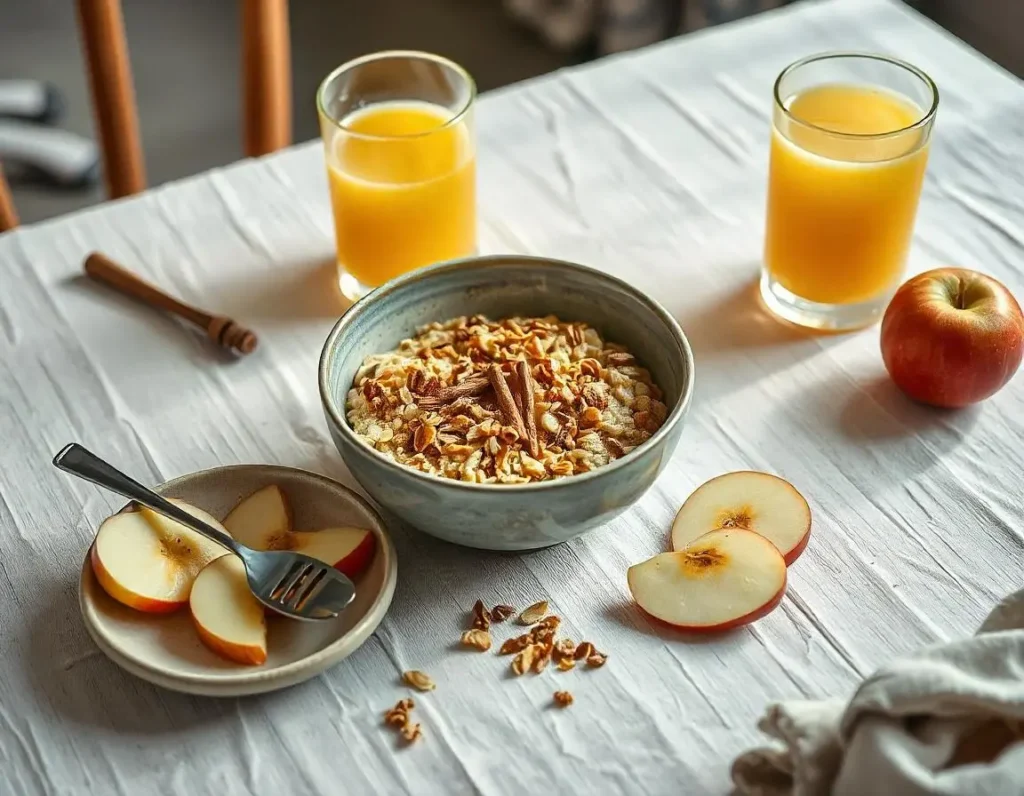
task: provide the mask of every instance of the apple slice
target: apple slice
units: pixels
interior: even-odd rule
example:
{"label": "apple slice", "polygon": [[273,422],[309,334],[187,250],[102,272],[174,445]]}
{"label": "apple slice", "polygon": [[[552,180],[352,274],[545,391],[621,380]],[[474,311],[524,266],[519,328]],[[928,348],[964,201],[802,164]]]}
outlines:
{"label": "apple slice", "polygon": [[808,544],[811,526],[811,513],[806,499],[788,482],[774,475],[760,472],[740,471],[725,474],[707,481],[692,493],[677,513],[672,529],[672,546],[674,550],[683,550],[696,539],[713,530],[725,528],[738,528],[754,531],[772,542],[782,554],[787,565],[792,564]]}
{"label": "apple slice", "polygon": [[347,527],[330,528],[319,531],[291,531],[291,511],[283,491],[275,485],[270,485],[254,493],[240,502],[225,519],[225,525],[235,539],[257,550],[290,550],[303,553],[332,566],[353,579],[361,573],[371,560],[375,549],[375,538],[369,530]]}
{"label": "apple slice", "polygon": [[654,618],[680,629],[697,632],[715,632],[728,630],[752,622],[768,613],[778,605],[785,591],[787,576],[786,563],[775,546],[757,533],[741,529],[721,529],[705,534],[683,550],[660,554],[629,569],[626,575],[630,590],[639,607]]}
{"label": "apple slice", "polygon": [[[199,571],[211,561],[227,553],[225,549],[179,524],[147,510],[118,513],[102,523],[91,548],[90,558],[93,570],[101,586],[111,597],[127,606],[144,612],[169,613],[182,607],[188,600],[192,585]],[[220,530],[224,530],[220,523],[204,512],[182,501],[174,500],[176,504]]]}
{"label": "apple slice", "polygon": [[200,640],[215,653],[227,659],[241,664],[256,665],[264,663],[267,657],[267,633],[263,607],[252,594],[248,585],[243,564],[237,556],[226,555],[209,563],[196,577],[189,600],[190,611]]}
{"label": "apple slice", "polygon": [[291,511],[283,491],[276,485],[268,485],[245,498],[236,505],[224,520],[224,524],[233,538],[255,549],[262,550],[288,550],[293,548],[287,538],[292,528]]}
{"label": "apple slice", "polygon": [[361,574],[371,561],[375,550],[375,538],[370,530],[351,527],[336,527],[313,532],[291,532],[295,545],[292,549],[310,556],[330,565],[352,579]]}

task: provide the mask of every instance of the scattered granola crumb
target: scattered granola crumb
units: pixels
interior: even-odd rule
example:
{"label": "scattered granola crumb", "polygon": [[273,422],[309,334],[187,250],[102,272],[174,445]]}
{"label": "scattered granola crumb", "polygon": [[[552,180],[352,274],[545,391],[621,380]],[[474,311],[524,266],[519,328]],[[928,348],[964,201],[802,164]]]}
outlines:
{"label": "scattered granola crumb", "polygon": [[548,603],[545,599],[530,606],[520,613],[517,622],[523,625],[533,625],[542,620],[548,612]]}
{"label": "scattered granola crumb", "polygon": [[492,621],[496,623],[504,622],[505,621],[515,614],[515,609],[511,605],[500,604],[493,607],[490,612]]}
{"label": "scattered granola crumb", "polygon": [[393,708],[385,712],[385,723],[397,727],[405,740],[411,744],[422,736],[420,724],[413,724],[410,719],[410,713],[415,706],[414,701],[410,698],[400,700]]}
{"label": "scattered granola crumb", "polygon": [[418,690],[423,692],[435,690],[436,685],[430,676],[423,672],[418,670],[411,670],[403,673],[402,678],[406,684]]}
{"label": "scattered granola crumb", "polygon": [[469,646],[481,651],[485,651],[491,648],[491,637],[488,631],[480,629],[471,629],[463,633],[461,637],[461,643],[466,646]]}
{"label": "scattered granola crumb", "polygon": [[563,657],[558,659],[557,668],[561,671],[569,671],[576,667],[576,661],[571,657]]}
{"label": "scattered granola crumb", "polygon": [[534,657],[532,669],[535,674],[540,674],[547,666],[550,662],[552,657],[552,650],[551,646],[543,645],[535,645],[537,648]]}
{"label": "scattered granola crumb", "polygon": [[527,646],[515,656],[511,664],[512,671],[518,676],[523,674],[531,669],[536,653],[535,645],[532,644]]}
{"label": "scattered granola crumb", "polygon": [[526,648],[533,640],[530,634],[524,634],[520,636],[507,639],[502,645],[499,651],[499,655],[505,655],[517,653]]}
{"label": "scattered granola crumb", "polygon": [[385,723],[393,725],[402,726],[407,722],[409,713],[414,707],[414,703],[412,699],[402,699],[394,707],[386,711],[384,715]]}
{"label": "scattered granola crumb", "polygon": [[588,641],[584,641],[575,649],[574,656],[575,660],[582,660],[588,658],[596,652],[594,645]]}
{"label": "scattered granola crumb", "polygon": [[564,638],[559,640],[554,644],[553,651],[553,656],[557,663],[563,660],[573,660],[575,649],[575,643],[570,639]]}
{"label": "scattered granola crumb", "polygon": [[537,628],[555,630],[558,628],[561,622],[561,618],[556,615],[552,615],[542,618],[537,624]]}
{"label": "scattered granola crumb", "polygon": [[553,697],[554,703],[561,708],[565,708],[573,704],[574,700],[573,695],[567,691],[555,691]]}
{"label": "scattered granola crumb", "polygon": [[473,619],[472,620],[472,628],[485,631],[489,630],[492,618],[491,612],[487,610],[482,601],[478,599],[475,603],[472,610]]}

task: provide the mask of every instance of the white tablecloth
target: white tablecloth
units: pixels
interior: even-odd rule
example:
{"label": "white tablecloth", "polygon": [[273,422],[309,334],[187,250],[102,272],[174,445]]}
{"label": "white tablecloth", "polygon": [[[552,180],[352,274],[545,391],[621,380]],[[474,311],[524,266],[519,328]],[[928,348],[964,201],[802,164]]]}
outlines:
{"label": "white tablecloth", "polygon": [[[400,582],[391,612],[375,636],[349,660],[305,685],[264,697],[233,700],[195,699],[158,689],[123,673],[99,653],[82,628],[75,600],[78,571],[95,526],[120,501],[51,469],[49,459],[66,441],[77,440],[153,484],[194,469],[239,462],[281,462],[352,481],[329,441],[318,400],[315,369],[322,341],[340,309],[331,284],[331,223],[319,142],[233,166],[0,238],[0,792],[10,794],[540,793],[698,793],[727,791],[729,760],[757,739],[755,719],[771,699],[840,695],[880,664],[919,645],[969,634],[998,597],[1019,586],[1024,551],[1020,507],[1024,438],[1024,383],[1019,379],[979,408],[944,414],[910,404],[886,381],[875,329],[846,336],[808,337],[765,317],[753,296],[761,248],[771,83],[782,67],[807,53],[829,49],[865,49],[898,54],[934,75],[943,96],[911,265],[915,269],[953,262],[990,272],[1024,297],[1024,89],[1019,82],[904,7],[886,0],[833,0],[806,4],[490,94],[478,105],[482,250],[541,253],[600,266],[653,293],[676,315],[691,338],[697,361],[697,393],[680,448],[655,487],[634,508],[608,526],[555,549],[519,556],[466,551],[396,528]],[[699,643],[651,626],[628,602],[625,568],[664,548],[669,520],[690,490],[710,476],[742,467],[775,471],[797,484],[812,502],[816,529],[779,610],[747,629]],[[603,670],[506,679],[503,659],[452,650],[466,612],[477,597],[521,605],[548,596],[574,639],[591,638],[611,655]],[[230,363],[181,326],[82,280],[82,257],[97,248],[185,298],[249,321],[263,337],[260,354]],[[405,750],[381,724],[381,712],[404,693],[396,677],[410,667],[432,673],[439,689],[419,700],[426,739]],[[557,686],[573,691],[577,703],[565,711],[546,709]]]}

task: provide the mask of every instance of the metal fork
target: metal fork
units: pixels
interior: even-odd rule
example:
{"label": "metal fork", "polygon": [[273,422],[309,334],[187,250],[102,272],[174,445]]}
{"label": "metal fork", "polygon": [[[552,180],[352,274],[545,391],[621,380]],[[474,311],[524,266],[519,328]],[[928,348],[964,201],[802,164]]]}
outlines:
{"label": "metal fork", "polygon": [[197,519],[184,510],[138,483],[80,445],[74,443],[67,446],[55,456],[53,463],[57,468],[128,498],[195,531],[228,549],[243,561],[249,586],[255,597],[265,606],[286,616],[301,620],[319,620],[335,618],[355,597],[355,586],[349,578],[334,568],[306,555],[284,551],[257,551],[239,543],[220,531]]}

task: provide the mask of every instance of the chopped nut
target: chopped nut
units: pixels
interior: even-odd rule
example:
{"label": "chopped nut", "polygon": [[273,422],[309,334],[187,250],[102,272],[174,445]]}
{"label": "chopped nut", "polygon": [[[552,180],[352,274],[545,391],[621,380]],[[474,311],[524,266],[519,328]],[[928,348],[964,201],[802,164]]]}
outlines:
{"label": "chopped nut", "polygon": [[533,646],[536,647],[532,664],[532,669],[534,673],[539,674],[545,669],[552,659],[552,648],[550,645],[538,644]]}
{"label": "chopped nut", "polygon": [[632,365],[635,361],[635,357],[631,354],[623,352],[614,352],[607,355],[606,361],[609,365],[614,366]]}
{"label": "chopped nut", "polygon": [[574,471],[574,464],[570,461],[562,460],[556,462],[549,467],[550,471],[553,475],[564,476],[571,475]]}
{"label": "chopped nut", "polygon": [[491,617],[492,621],[497,623],[504,622],[514,614],[515,610],[512,606],[503,604],[495,605],[491,610]]}
{"label": "chopped nut", "polygon": [[581,660],[589,657],[595,653],[596,649],[592,643],[587,641],[582,641],[575,650],[573,657],[577,660]]}
{"label": "chopped nut", "polygon": [[581,428],[589,428],[596,427],[601,421],[601,410],[595,406],[588,406],[580,415],[579,424]]}
{"label": "chopped nut", "polygon": [[569,671],[576,667],[576,661],[571,657],[562,657],[558,659],[557,664],[558,669],[562,671]]}
{"label": "chopped nut", "polygon": [[524,625],[532,625],[543,619],[548,610],[548,601],[543,600],[535,603],[522,611],[517,619],[518,623]]}
{"label": "chopped nut", "polygon": [[482,601],[478,599],[474,605],[472,611],[473,616],[472,623],[472,628],[485,631],[489,629],[491,621],[491,614],[485,607]]}
{"label": "chopped nut", "polygon": [[409,713],[415,706],[414,701],[410,698],[399,700],[394,707],[386,711],[384,715],[385,722],[392,725],[403,726],[408,720]]}
{"label": "chopped nut", "polygon": [[527,646],[514,657],[511,666],[512,671],[517,675],[521,675],[530,670],[532,666],[535,655],[535,645],[532,644]]}
{"label": "chopped nut", "polygon": [[561,618],[556,615],[551,615],[543,618],[537,624],[538,627],[547,629],[556,630],[559,626],[561,622]]}
{"label": "chopped nut", "polygon": [[554,702],[558,707],[563,708],[567,707],[573,704],[574,698],[570,692],[566,691],[556,691],[553,695]]}
{"label": "chopped nut", "polygon": [[413,724],[407,722],[401,729],[401,733],[403,737],[407,742],[412,743],[422,737],[421,725],[419,723]]}
{"label": "chopped nut", "polygon": [[545,412],[541,417],[540,426],[547,432],[551,434],[555,434],[559,431],[560,425],[557,419],[549,412]]}
{"label": "chopped nut", "polygon": [[402,678],[406,684],[420,691],[430,691],[435,690],[436,685],[429,675],[419,670],[411,670],[403,673]]}
{"label": "chopped nut", "polygon": [[430,445],[434,442],[437,434],[436,430],[433,426],[427,425],[423,425],[416,429],[413,446],[416,452],[422,452]]}
{"label": "chopped nut", "polygon": [[537,625],[531,631],[529,635],[532,641],[536,643],[551,644],[553,645],[554,641],[555,629],[547,626]]}
{"label": "chopped nut", "polygon": [[575,651],[576,645],[571,639],[563,638],[555,643],[554,648],[554,653],[557,659],[568,658],[572,659]]}
{"label": "chopped nut", "polygon": [[541,478],[545,473],[545,468],[539,461],[524,453],[520,453],[520,460],[523,474],[535,478]]}
{"label": "chopped nut", "polygon": [[607,654],[596,652],[587,657],[586,662],[588,667],[595,668],[603,666],[607,659]]}
{"label": "chopped nut", "polygon": [[461,637],[461,642],[463,645],[475,648],[481,651],[485,651],[489,649],[491,645],[491,638],[488,631],[480,629],[471,629],[463,633]]}
{"label": "chopped nut", "polygon": [[526,634],[513,638],[507,639],[502,645],[499,651],[500,656],[519,652],[527,647],[533,640],[530,634]]}
{"label": "chopped nut", "polygon": [[445,455],[450,456],[453,460],[460,461],[464,461],[474,452],[474,448],[468,445],[464,445],[455,443],[450,443],[445,445],[441,448],[441,452]]}
{"label": "chopped nut", "polygon": [[612,456],[612,458],[618,459],[626,453],[625,447],[616,439],[609,437],[605,442],[606,448]]}

